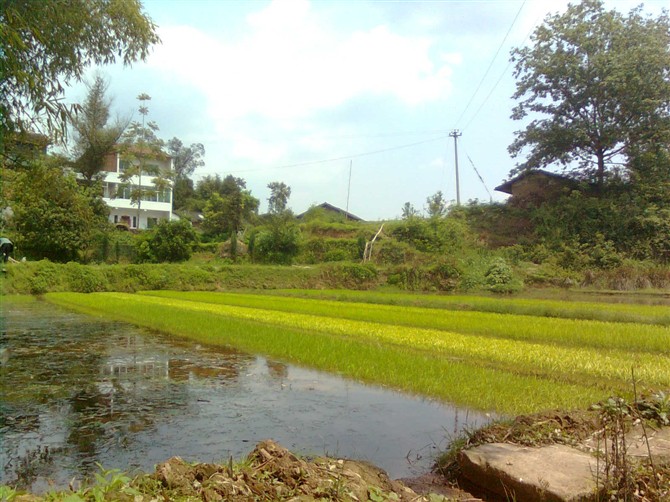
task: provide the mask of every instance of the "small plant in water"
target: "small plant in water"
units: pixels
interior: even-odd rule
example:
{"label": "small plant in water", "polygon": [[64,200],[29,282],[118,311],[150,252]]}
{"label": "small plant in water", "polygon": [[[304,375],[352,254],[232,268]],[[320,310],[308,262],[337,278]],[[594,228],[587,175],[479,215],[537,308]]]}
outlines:
{"label": "small plant in water", "polygon": [[106,500],[118,500],[122,498],[128,498],[142,495],[140,491],[130,486],[132,479],[124,473],[118,469],[112,469],[106,470],[101,465],[96,463],[100,472],[95,474],[95,484],[82,488],[74,493],[67,496],[63,500],[69,502],[82,502],[87,501],[102,502]]}

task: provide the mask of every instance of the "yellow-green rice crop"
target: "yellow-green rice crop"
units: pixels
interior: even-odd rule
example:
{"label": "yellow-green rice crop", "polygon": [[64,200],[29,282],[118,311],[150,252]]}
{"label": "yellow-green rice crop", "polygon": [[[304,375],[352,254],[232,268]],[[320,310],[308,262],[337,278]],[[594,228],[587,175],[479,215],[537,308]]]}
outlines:
{"label": "yellow-green rice crop", "polygon": [[525,374],[542,376],[562,381],[582,382],[593,378],[607,382],[610,389],[617,379],[623,387],[630,379],[631,367],[635,366],[637,376],[648,385],[670,386],[670,356],[640,353],[634,354],[625,351],[564,347],[550,347],[537,343],[520,343],[516,341],[419,328],[327,317],[224,305],[218,305],[164,298],[149,297],[141,300],[170,306],[176,308],[210,312],[221,315],[292,328],[325,332],[342,336],[358,337],[440,353],[447,357],[471,361]]}
{"label": "yellow-green rice crop", "polygon": [[426,352],[451,360],[461,360],[523,375],[536,376],[561,382],[595,385],[605,390],[620,390],[626,388],[633,366],[637,376],[646,386],[670,386],[670,357],[661,354],[631,353],[627,351],[555,346],[421,328],[386,324],[234,306],[203,303],[173,299],[115,293],[103,293],[90,296],[100,298],[101,303],[113,299],[143,305],[150,311],[152,306],[167,306],[176,312],[186,310],[214,314],[224,318],[231,318],[304,331],[317,332],[365,341],[403,347]]}
{"label": "yellow-green rice crop", "polygon": [[[376,383],[482,410],[510,414],[523,413],[553,408],[569,408],[585,406],[606,396],[603,390],[590,386],[518,374],[511,370],[502,371],[479,362],[445,356],[441,351],[426,350],[402,343],[388,343],[372,336],[360,336],[318,331],[309,326],[305,329],[264,321],[259,315],[264,311],[256,310],[245,318],[214,312],[219,306],[204,305],[205,309],[184,308],[175,301],[145,298],[136,295],[56,293],[46,295],[47,300],[86,313],[125,321],[204,343],[235,346],[239,349],[342,374],[362,381]],[[270,316],[279,312],[265,311]]]}
{"label": "yellow-green rice crop", "polygon": [[355,302],[420,306],[453,310],[470,310],[501,313],[576,319],[587,319],[605,321],[655,324],[670,326],[670,308],[666,305],[650,305],[577,301],[566,301],[537,299],[475,296],[465,295],[431,295],[390,292],[379,292],[344,290],[274,290],[271,294]]}
{"label": "yellow-green rice crop", "polygon": [[282,311],[373,322],[435,329],[533,342],[572,346],[612,349],[670,355],[670,327],[641,324],[579,320],[484,312],[460,311],[327,300],[319,300],[266,295],[232,293],[153,291],[140,294],[202,302]]}

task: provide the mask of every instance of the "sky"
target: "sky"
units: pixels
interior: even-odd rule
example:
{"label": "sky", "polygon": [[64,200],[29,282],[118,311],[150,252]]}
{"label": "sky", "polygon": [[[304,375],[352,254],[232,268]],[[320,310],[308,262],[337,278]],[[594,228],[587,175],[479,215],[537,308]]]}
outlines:
{"label": "sky", "polygon": [[[369,221],[399,218],[406,202],[424,212],[427,198],[440,190],[452,205],[457,200],[455,148],[457,152],[460,201],[505,201],[505,195],[495,191],[521,159],[510,158],[507,148],[524,123],[510,119],[515,82],[509,56],[512,48],[528,45],[531,32],[547,15],[566,11],[566,0],[441,0],[434,1],[290,0],[143,0],[144,12],[155,22],[162,43],[154,46],[148,60],[125,67],[120,64],[89,69],[89,81],[97,70],[108,79],[113,114],[138,118],[138,94],[150,94],[149,118],[157,123],[161,139],[178,138],[185,144],[202,143],[205,148],[205,166],[195,171],[194,181],[208,175],[232,175],[244,179],[247,187],[261,202],[261,212],[267,211],[268,183],[280,181],[291,187],[289,206],[297,214],[325,201]],[[66,100],[81,103],[87,92],[80,83],[67,89]],[[626,13],[640,2],[608,0],[606,6]],[[658,14],[668,0],[647,0],[644,12]],[[460,131],[456,143],[450,133]]]}

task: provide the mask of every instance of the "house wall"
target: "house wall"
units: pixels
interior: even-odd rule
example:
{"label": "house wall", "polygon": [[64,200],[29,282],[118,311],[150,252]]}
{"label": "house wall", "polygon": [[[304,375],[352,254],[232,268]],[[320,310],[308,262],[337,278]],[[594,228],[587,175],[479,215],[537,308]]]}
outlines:
{"label": "house wall", "polygon": [[[151,227],[156,221],[173,219],[172,210],[172,204],[173,196],[171,187],[164,195],[164,200],[141,200],[138,216],[138,205],[132,204],[130,198],[124,198],[117,193],[119,186],[124,183],[121,177],[119,155],[115,153],[106,157],[104,165],[105,178],[103,182],[104,191],[103,199],[110,209],[109,221],[114,224],[125,223],[129,228],[146,229]],[[164,171],[169,173],[172,169],[172,163],[171,158],[164,160],[152,160],[151,164],[156,164]],[[151,176],[142,175],[142,186],[151,189],[155,188],[153,182],[155,178]],[[139,177],[134,177],[130,180],[133,185],[138,185]]]}

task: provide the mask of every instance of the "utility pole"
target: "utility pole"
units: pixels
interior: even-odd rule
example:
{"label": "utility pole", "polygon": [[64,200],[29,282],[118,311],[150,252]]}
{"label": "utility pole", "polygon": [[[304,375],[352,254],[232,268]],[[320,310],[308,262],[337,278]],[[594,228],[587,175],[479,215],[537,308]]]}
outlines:
{"label": "utility pole", "polygon": [[454,138],[455,156],[455,168],[456,190],[456,201],[458,206],[460,206],[460,195],[459,178],[458,161],[457,138],[463,135],[459,130],[455,129],[448,135]]}
{"label": "utility pole", "polygon": [[346,209],[347,215],[345,215],[345,219],[348,219],[349,206],[349,202],[351,185],[351,180],[352,170],[353,160],[350,160],[349,176],[348,183],[348,187],[346,205]]}

